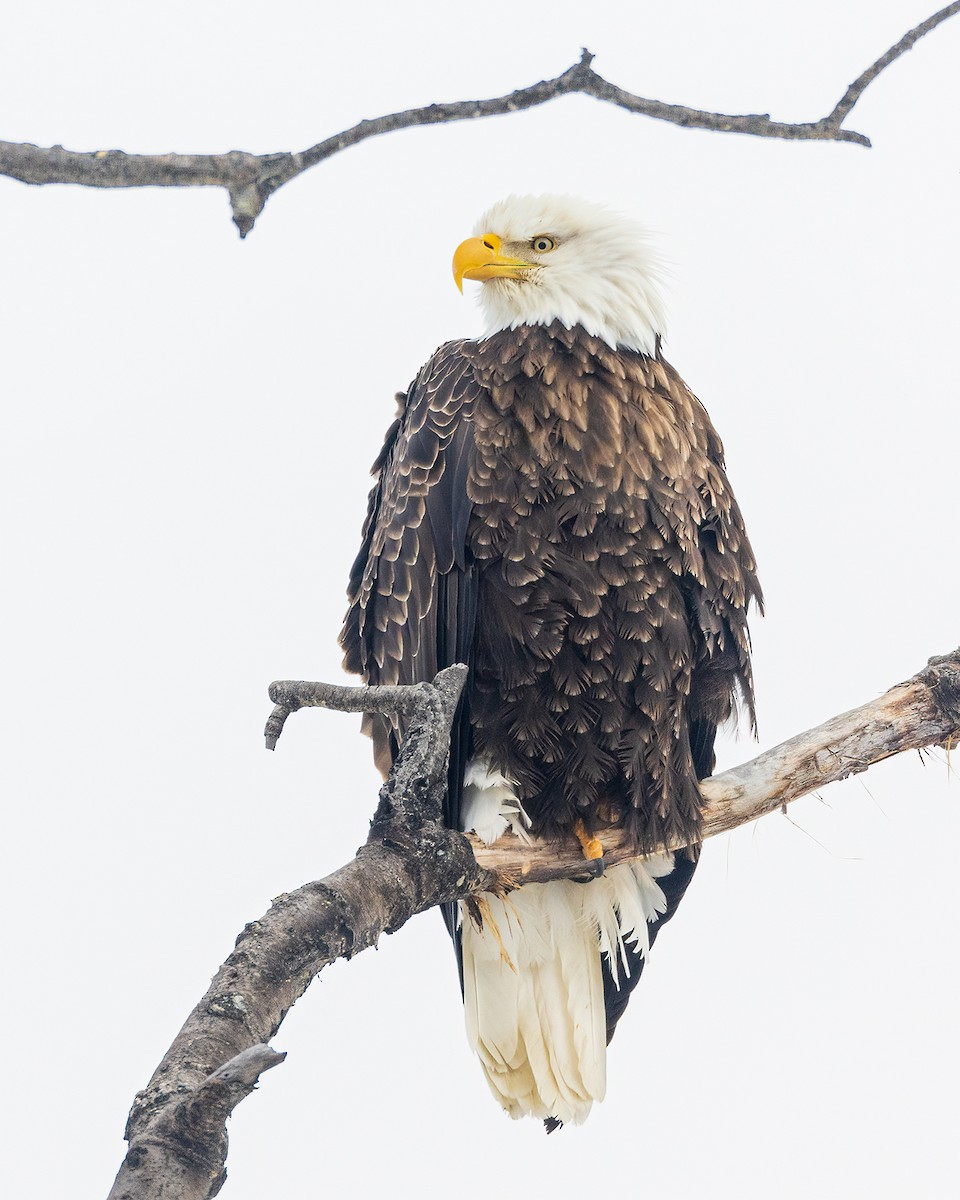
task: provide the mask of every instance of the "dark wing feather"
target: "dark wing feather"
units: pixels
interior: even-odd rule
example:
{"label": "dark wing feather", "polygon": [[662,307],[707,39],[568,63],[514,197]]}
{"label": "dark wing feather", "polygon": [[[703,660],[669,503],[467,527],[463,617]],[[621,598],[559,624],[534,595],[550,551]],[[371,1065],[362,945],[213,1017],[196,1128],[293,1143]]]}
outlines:
{"label": "dark wing feather", "polygon": [[[603,982],[606,1019],[606,1039],[608,1044],[612,1039],[618,1022],[625,1012],[631,996],[639,981],[646,962],[646,957],[639,954],[632,943],[624,943],[630,973],[628,978],[620,971],[619,989],[612,976],[607,959],[603,959]],[[663,891],[667,904],[666,909],[656,922],[649,924],[649,944],[651,948],[664,925],[671,919],[680,903],[697,867],[697,859],[679,852],[675,855],[675,866],[671,872],[657,881]]]}
{"label": "dark wing feather", "polygon": [[[746,613],[751,601],[762,612],[762,596],[739,508],[726,479],[723,446],[703,408],[669,364],[660,362],[668,387],[689,397],[694,416],[705,434],[705,478],[698,483],[702,508],[692,538],[703,566],[700,580],[684,574],[681,584],[690,628],[699,631],[702,657],[691,674],[686,735],[697,781],[710,777],[715,767],[714,747],[718,726],[729,719],[738,698],[745,708],[752,728],[756,724]],[[608,1044],[647,963],[631,944],[626,946],[630,975],[616,983],[605,960],[603,978]],[[699,856],[694,852],[676,852],[674,871],[658,880],[666,900],[666,910],[649,928],[650,948],[665,924],[673,917],[695,872]]]}
{"label": "dark wing feather", "polygon": [[[466,552],[466,534],[472,508],[466,485],[473,447],[472,411],[479,388],[459,340],[442,345],[421,370],[406,395],[399,396],[400,415],[391,427],[374,469],[377,479],[370,496],[361,549],[350,575],[349,606],[341,635],[345,669],[361,674],[368,684],[410,684],[432,679],[439,669],[459,661],[471,664],[476,626],[476,574]],[[451,756],[451,798],[445,818],[455,825],[465,756],[469,753],[469,718],[462,704],[453,733],[454,744]],[[377,764],[385,773],[389,768],[398,735],[385,718],[373,717],[364,723],[374,740]]]}

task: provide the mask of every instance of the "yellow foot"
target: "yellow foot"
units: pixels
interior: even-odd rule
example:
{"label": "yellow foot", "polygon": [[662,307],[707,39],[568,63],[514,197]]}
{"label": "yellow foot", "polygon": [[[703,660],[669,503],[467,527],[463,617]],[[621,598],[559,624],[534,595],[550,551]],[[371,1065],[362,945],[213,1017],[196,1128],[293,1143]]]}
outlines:
{"label": "yellow foot", "polygon": [[580,843],[583,851],[584,857],[590,860],[601,858],[603,854],[603,846],[599,838],[589,833],[582,819],[578,819],[574,826],[574,832]]}
{"label": "yellow foot", "polygon": [[578,819],[573,828],[582,848],[583,855],[591,864],[593,877],[604,874],[603,845],[599,838],[589,833],[582,819]]}

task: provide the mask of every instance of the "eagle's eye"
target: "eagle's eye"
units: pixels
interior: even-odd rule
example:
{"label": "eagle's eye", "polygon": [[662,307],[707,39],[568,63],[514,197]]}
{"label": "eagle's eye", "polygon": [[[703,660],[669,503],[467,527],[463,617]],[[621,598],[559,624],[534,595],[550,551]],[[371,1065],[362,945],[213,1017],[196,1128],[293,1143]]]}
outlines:
{"label": "eagle's eye", "polygon": [[537,235],[532,239],[530,244],[532,249],[539,253],[546,253],[556,249],[557,243],[555,239],[546,235]]}

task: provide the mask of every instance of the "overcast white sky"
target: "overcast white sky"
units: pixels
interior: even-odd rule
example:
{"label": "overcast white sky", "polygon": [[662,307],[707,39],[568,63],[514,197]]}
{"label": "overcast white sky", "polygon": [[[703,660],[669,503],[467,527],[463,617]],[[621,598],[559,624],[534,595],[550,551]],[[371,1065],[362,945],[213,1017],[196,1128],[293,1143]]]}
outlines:
{"label": "overcast white sky", "polygon": [[[400,390],[441,340],[479,330],[478,310],[452,287],[449,255],[487,204],[509,191],[570,191],[602,200],[645,219],[674,265],[667,353],[714,416],[760,563],[769,616],[754,626],[761,747],[876,695],[958,641],[957,511],[960,19],[925,39],[870,89],[851,120],[876,147],[765,141],[676,129],[575,97],[506,119],[398,133],[352,149],[282,189],[241,244],[220,191],[36,189],[0,178],[3,360],[4,767],[5,1071],[8,1194],[20,1198],[104,1195],[122,1155],[126,1110],[242,928],[279,894],[342,865],[364,837],[377,782],[356,718],[311,711],[294,717],[275,755],[261,748],[272,678],[342,678],[336,641],[373,461]],[[708,845],[693,889],[665,937],[611,1049],[609,1095],[584,1127],[546,1139],[534,1122],[511,1124],[495,1106],[465,1045],[454,961],[439,918],[428,913],[351,964],[336,964],[296,1006],[274,1043],[290,1054],[231,1120],[228,1200],[331,1194],[482,1198],[505,1189],[562,1196],[615,1187],[661,1198],[949,1197],[956,1190],[958,786],[940,754],[901,758]],[[211,151],[300,149],[362,118],[425,102],[498,94],[564,70],[587,44],[611,80],[665,100],[806,121],[827,113],[852,77],[934,8],[934,0],[626,3],[356,5],[55,2],[37,1],[5,14],[0,137],[84,149]],[[754,752],[744,740],[721,748],[727,766]]]}

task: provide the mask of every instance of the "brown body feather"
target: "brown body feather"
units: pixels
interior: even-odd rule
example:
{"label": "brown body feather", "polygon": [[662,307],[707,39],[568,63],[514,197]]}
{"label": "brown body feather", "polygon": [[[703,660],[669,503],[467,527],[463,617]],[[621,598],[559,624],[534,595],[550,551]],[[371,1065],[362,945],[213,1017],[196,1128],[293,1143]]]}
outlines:
{"label": "brown body feather", "polygon": [[[665,360],[610,347],[585,331],[556,324],[500,332],[478,342],[451,342],[439,349],[415,381],[375,469],[379,476],[350,585],[351,605],[341,637],[347,667],[372,683],[417,682],[456,660],[473,666],[454,747],[454,764],[481,753],[515,783],[537,834],[562,835],[579,816],[596,825],[619,810],[642,848],[654,848],[666,838],[698,839],[701,801],[697,781],[712,769],[713,734],[740,697],[753,717],[746,610],[761,599],[752,553],[724,469],[722,445],[702,405]],[[379,764],[389,765],[392,731],[373,724]],[[448,818],[457,823],[458,797],[452,793]]]}

